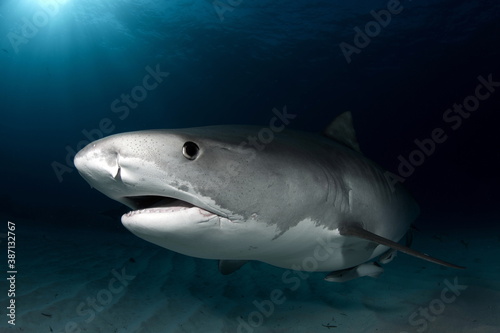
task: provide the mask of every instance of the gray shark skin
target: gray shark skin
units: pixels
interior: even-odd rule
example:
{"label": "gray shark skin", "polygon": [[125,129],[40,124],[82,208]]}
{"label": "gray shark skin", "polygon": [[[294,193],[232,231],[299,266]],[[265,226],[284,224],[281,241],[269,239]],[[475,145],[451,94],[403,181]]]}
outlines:
{"label": "gray shark skin", "polygon": [[286,130],[275,134],[271,142],[258,146],[250,144],[248,138],[256,135],[260,128],[245,126],[217,126],[181,129],[140,131],[113,135],[91,143],[77,154],[74,161],[79,172],[90,185],[107,196],[128,206],[133,210],[122,216],[122,224],[137,236],[165,248],[194,257],[221,260],[219,267],[223,274],[229,274],[241,267],[247,260],[258,260],[281,268],[310,270],[301,267],[304,260],[315,257],[320,239],[327,239],[330,249],[328,257],[317,261],[313,271],[339,271],[366,263],[392,248],[431,261],[456,268],[460,267],[430,257],[397,243],[406,233],[419,212],[419,208],[408,192],[398,184],[392,184],[384,175],[383,169],[360,153],[351,123],[350,113],[343,113],[327,130],[325,136]]}

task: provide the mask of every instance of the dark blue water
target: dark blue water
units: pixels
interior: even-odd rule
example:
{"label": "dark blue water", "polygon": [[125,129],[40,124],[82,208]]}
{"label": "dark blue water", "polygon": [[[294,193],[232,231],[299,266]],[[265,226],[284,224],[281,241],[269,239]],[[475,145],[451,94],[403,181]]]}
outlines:
{"label": "dark blue water", "polygon": [[[352,111],[362,151],[397,175],[402,159],[408,160],[415,150],[426,151],[414,141],[428,142],[434,129],[441,128],[440,143],[427,145],[429,154],[413,153],[415,168],[408,166],[404,182],[420,203],[423,217],[441,219],[443,224],[454,223],[454,217],[498,214],[495,207],[499,199],[500,159],[498,134],[500,102],[500,48],[500,4],[496,1],[282,1],[79,1],[40,1],[2,1],[0,8],[1,121],[0,125],[2,166],[1,209],[14,218],[21,216],[56,221],[49,217],[57,208],[67,216],[76,211],[112,209],[116,204],[88,187],[72,166],[73,153],[91,139],[110,134],[140,129],[187,127],[221,124],[268,124],[273,108],[281,109],[286,105],[289,112],[297,115],[289,128],[320,132],[338,113]],[[472,111],[445,114],[455,104],[462,104],[467,100]],[[489,87],[477,88],[484,80],[492,82]],[[475,97],[479,88],[482,100]]]}
{"label": "dark blue water", "polygon": [[[277,315],[262,321],[264,332],[324,331],[332,323],[345,333],[354,325],[380,331],[415,331],[429,324],[429,332],[485,327],[497,332],[498,275],[497,262],[500,185],[500,2],[493,0],[331,1],[321,0],[273,1],[251,0],[110,0],[1,0],[0,9],[0,242],[4,248],[8,220],[17,224],[17,327],[12,327],[3,315],[0,332],[22,329],[26,332],[74,331],[66,325],[74,321],[86,331],[147,331],[204,332],[224,324],[227,332],[233,332],[256,311],[255,300],[263,301],[275,290],[284,290],[289,303],[276,308]],[[89,187],[73,166],[73,155],[86,144],[107,135],[136,130],[230,124],[268,125],[275,109],[284,109],[294,117],[287,128],[320,133],[340,113],[351,110],[362,152],[388,170],[412,192],[421,208],[415,248],[469,268],[463,271],[448,270],[401,255],[379,280],[359,279],[350,284],[332,285],[323,281],[323,273],[314,274],[294,293],[281,277],[284,270],[254,261],[229,277],[218,274],[216,261],[190,258],[146,243],[124,230],[119,217],[127,209]],[[105,291],[116,271],[125,267],[138,278],[93,321],[78,312],[78,304]],[[434,322],[412,322],[413,315],[443,295],[441,282],[456,279],[470,288]],[[2,284],[2,307],[7,305],[7,284]]]}

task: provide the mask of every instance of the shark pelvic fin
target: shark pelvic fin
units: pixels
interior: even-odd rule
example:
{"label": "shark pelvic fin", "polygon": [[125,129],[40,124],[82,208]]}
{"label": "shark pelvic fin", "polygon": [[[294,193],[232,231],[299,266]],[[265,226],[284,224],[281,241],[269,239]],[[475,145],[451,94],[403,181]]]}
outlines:
{"label": "shark pelvic fin", "polygon": [[384,270],[378,263],[374,262],[370,262],[368,263],[364,263],[360,265],[353,267],[337,271],[332,272],[323,279],[330,282],[344,282],[352,280],[361,277],[367,276],[377,278]]}

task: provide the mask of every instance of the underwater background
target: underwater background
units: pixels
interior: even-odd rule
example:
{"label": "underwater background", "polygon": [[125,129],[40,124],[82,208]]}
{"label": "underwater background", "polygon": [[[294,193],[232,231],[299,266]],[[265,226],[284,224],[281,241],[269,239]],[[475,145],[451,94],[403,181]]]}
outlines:
{"label": "underwater background", "polygon": [[[15,223],[17,268],[15,325],[8,323],[10,309],[0,317],[0,332],[453,332],[500,332],[500,285],[498,281],[500,245],[500,148],[500,3],[496,1],[423,0],[403,1],[329,1],[193,0],[175,1],[20,0],[0,2],[0,133],[1,143],[0,230],[4,279],[0,287],[1,309],[10,305],[7,245],[8,221]],[[469,268],[464,273],[441,268],[401,254],[378,280],[365,278],[343,284],[324,283],[322,273],[312,274],[295,291],[281,281],[282,269],[254,262],[229,277],[218,275],[216,262],[183,256],[142,241],[123,228],[119,217],[128,209],[92,189],[79,175],[72,162],[75,153],[87,143],[106,135],[135,130],[230,124],[266,125],[273,116],[273,108],[296,115],[288,128],[321,133],[336,115],[351,110],[360,146],[364,154],[401,178],[421,207],[415,247]],[[288,302],[274,306],[271,314],[258,308],[275,288],[284,291]],[[438,302],[442,288],[456,279],[468,288],[456,293],[456,302]],[[125,268],[134,279],[124,281],[121,292],[105,293],[109,281]],[[429,306],[433,319],[428,319],[418,311]],[[88,297],[102,300],[94,307],[88,304]]]}

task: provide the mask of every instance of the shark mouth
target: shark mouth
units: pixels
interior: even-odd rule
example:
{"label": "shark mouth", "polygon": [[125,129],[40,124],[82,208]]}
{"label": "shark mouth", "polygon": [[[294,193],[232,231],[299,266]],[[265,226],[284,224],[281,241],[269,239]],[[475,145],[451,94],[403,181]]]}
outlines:
{"label": "shark mouth", "polygon": [[131,217],[138,214],[170,213],[174,213],[190,209],[198,209],[200,214],[206,217],[218,216],[218,214],[203,208],[198,207],[188,202],[174,198],[150,195],[144,196],[131,196],[122,198],[121,202],[132,208],[133,210],[123,216],[126,217]]}

